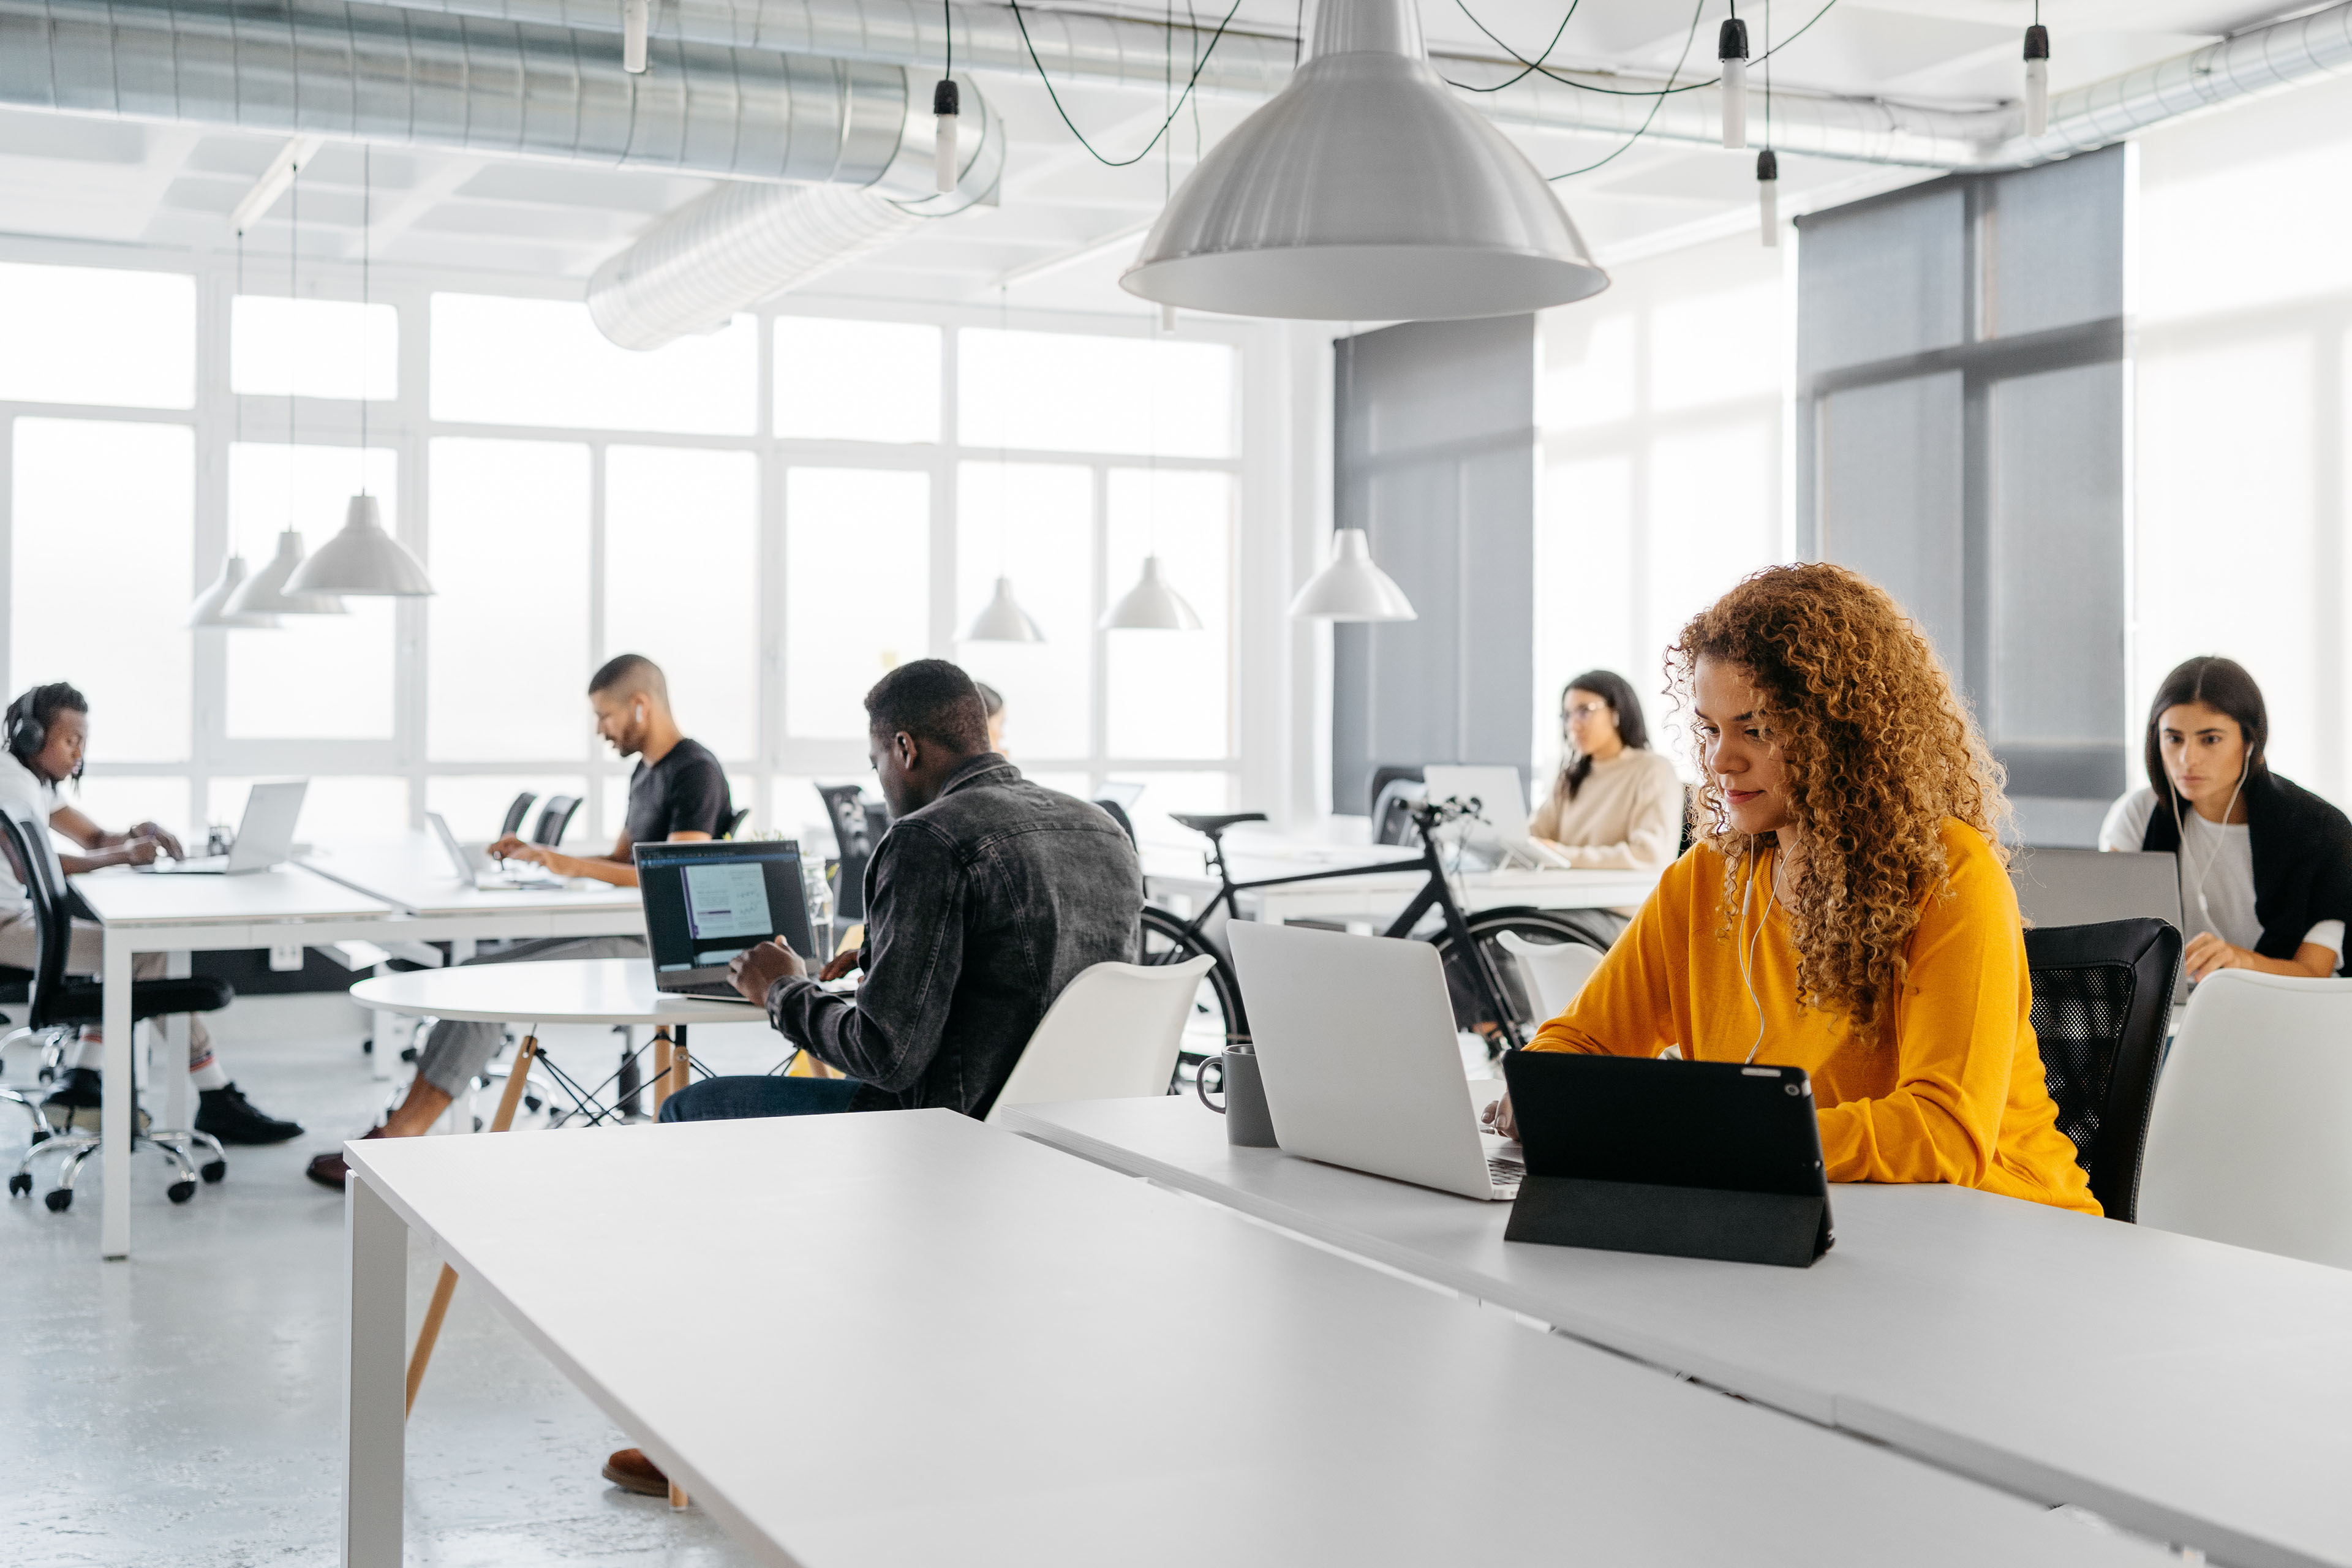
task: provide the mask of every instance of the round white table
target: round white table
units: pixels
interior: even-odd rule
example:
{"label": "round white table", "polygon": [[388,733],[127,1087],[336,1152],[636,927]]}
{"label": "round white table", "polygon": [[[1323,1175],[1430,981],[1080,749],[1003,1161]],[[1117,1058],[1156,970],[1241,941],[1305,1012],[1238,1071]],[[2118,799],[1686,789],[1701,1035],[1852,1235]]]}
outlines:
{"label": "round white table", "polygon": [[[508,1131],[539,1049],[536,1030],[546,1025],[654,1026],[656,1111],[668,1094],[687,1087],[690,1071],[686,1028],[695,1023],[764,1022],[765,1010],[747,1001],[664,994],[656,987],[652,968],[643,958],[488,963],[400,973],[370,978],[351,987],[352,997],[364,1009],[453,1020],[520,1024],[526,1026],[489,1131]],[[412,1408],[457,1279],[454,1268],[445,1265],[409,1363],[406,1394]],[[684,1494],[673,1487],[672,1506],[684,1506]]]}

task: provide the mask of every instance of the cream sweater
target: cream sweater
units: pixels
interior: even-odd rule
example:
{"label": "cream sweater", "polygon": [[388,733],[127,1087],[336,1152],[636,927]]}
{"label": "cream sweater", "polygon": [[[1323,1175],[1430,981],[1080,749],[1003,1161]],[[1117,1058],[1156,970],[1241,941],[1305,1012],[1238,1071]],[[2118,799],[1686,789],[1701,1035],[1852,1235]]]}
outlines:
{"label": "cream sweater", "polygon": [[1567,798],[1565,773],[1556,782],[1553,795],[1530,817],[1531,835],[1556,843],[1580,868],[1662,871],[1677,858],[1684,813],[1684,787],[1670,760],[1656,752],[1628,748],[1611,759],[1595,762],[1573,801]]}

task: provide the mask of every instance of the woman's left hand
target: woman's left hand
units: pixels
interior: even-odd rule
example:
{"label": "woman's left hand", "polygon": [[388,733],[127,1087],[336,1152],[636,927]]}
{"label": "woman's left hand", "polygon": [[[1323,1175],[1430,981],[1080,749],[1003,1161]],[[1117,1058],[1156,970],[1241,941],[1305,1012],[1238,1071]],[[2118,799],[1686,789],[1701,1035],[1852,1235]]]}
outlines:
{"label": "woman's left hand", "polygon": [[2253,954],[2247,950],[2229,943],[2210,932],[2202,932],[2190,939],[2184,949],[2183,961],[2190,981],[2200,981],[2216,971],[2232,968],[2253,968]]}

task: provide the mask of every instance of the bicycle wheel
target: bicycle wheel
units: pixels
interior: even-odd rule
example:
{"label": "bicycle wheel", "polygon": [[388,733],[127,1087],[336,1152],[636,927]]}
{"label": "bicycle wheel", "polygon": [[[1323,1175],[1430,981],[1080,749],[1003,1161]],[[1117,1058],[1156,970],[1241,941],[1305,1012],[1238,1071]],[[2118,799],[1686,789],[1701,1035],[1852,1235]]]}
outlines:
{"label": "bicycle wheel", "polygon": [[[1488,910],[1468,916],[1465,923],[1503,991],[1502,1001],[1519,1042],[1524,1045],[1551,1016],[1541,1004],[1534,980],[1498,939],[1507,932],[1534,946],[1574,943],[1605,952],[1588,922],[1577,918],[1577,912],[1520,909]],[[1487,1039],[1490,1056],[1499,1056],[1509,1042],[1451,931],[1442,931],[1431,939],[1442,954],[1458,1028],[1476,1033]]]}
{"label": "bicycle wheel", "polygon": [[1201,955],[1212,958],[1214,965],[1202,976],[1180,1049],[1179,1074],[1223,1050],[1228,1043],[1248,1039],[1239,989],[1229,963],[1217,949],[1200,937],[1186,934],[1185,921],[1156,906],[1146,905],[1142,916],[1142,964],[1157,965],[1182,963]]}

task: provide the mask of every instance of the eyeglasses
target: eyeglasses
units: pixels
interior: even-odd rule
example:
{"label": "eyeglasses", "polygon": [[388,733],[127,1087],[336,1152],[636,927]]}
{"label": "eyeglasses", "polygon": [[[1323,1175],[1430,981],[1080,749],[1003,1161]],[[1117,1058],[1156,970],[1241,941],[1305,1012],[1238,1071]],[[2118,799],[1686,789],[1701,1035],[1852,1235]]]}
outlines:
{"label": "eyeglasses", "polygon": [[1584,703],[1563,710],[1563,723],[1571,723],[1611,710],[1608,703]]}

